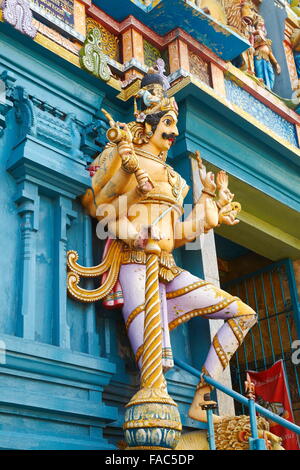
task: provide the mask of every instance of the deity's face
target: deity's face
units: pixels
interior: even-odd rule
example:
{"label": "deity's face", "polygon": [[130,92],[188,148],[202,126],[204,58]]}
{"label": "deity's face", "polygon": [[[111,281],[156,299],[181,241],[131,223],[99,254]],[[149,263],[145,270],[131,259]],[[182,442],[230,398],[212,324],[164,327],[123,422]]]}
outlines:
{"label": "deity's face", "polygon": [[160,153],[169,150],[171,146],[174,142],[177,135],[179,135],[177,127],[177,114],[173,111],[168,111],[160,120],[154,133],[149,142],[156,153]]}

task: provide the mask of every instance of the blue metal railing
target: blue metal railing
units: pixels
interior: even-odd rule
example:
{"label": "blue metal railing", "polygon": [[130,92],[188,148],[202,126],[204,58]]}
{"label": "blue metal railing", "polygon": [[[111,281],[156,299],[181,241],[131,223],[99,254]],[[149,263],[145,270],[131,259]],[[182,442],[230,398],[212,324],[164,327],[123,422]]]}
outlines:
{"label": "blue metal railing", "polygon": [[[250,450],[265,450],[266,448],[264,439],[259,438],[258,434],[256,412],[265,417],[299,435],[300,435],[300,427],[284,419],[259,405],[252,399],[245,397],[239,393],[232,390],[208,376],[204,375],[202,376],[207,384],[211,385],[245,406],[249,409],[251,432],[252,437],[249,440],[249,444]],[[212,409],[207,409],[207,424],[209,445],[211,450],[215,450],[215,444]],[[175,358],[174,362],[179,367],[199,378],[201,374],[198,370],[181,360]]]}

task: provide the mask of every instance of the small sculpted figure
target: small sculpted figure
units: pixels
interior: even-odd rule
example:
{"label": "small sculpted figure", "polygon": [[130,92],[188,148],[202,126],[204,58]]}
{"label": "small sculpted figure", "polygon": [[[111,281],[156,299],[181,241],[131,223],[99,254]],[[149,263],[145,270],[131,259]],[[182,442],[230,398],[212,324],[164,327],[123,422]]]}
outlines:
{"label": "small sculpted figure", "polygon": [[[103,303],[110,307],[121,306],[125,325],[138,366],[142,368],[144,341],[144,329],[146,262],[145,248],[150,238],[155,240],[159,247],[159,292],[162,333],[162,352],[161,361],[164,372],[174,366],[169,332],[195,316],[207,319],[224,319],[224,323],[215,336],[202,370],[206,374],[217,379],[229,363],[230,359],[256,320],[256,313],[238,298],[176,266],[172,253],[174,249],[181,246],[222,223],[233,226],[238,223],[236,217],[240,209],[239,204],[233,202],[233,195],[228,188],[228,176],[222,171],[215,177],[212,172],[208,172],[197,154],[200,175],[203,186],[202,194],[187,218],[182,222],[183,204],[189,189],[185,180],[166,161],[168,152],[178,135],[178,109],[174,98],[168,98],[165,91],[165,81],[157,71],[153,70],[142,79],[139,97],[142,103],[141,110],[135,109],[136,120],[128,124],[114,122],[110,115],[106,113],[111,127],[107,134],[111,141],[93,163],[92,187],[83,197],[82,202],[90,214],[98,219],[101,227],[108,226],[110,237],[106,246],[103,263],[108,271],[102,279],[101,294],[107,293]],[[201,377],[188,415],[195,420],[206,421],[206,413],[201,407],[210,402],[211,387]],[[73,295],[80,299],[84,291],[77,295],[75,289]],[[215,416],[215,421],[222,418]]]}
{"label": "small sculpted figure", "polygon": [[298,83],[296,87],[296,88],[300,89],[300,28],[295,28],[291,37],[291,42],[293,50],[294,59],[298,78]]}
{"label": "small sculpted figure", "polygon": [[281,74],[281,68],[272,52],[272,41],[267,38],[267,33],[264,20],[259,14],[255,23],[254,42],[254,59],[255,73],[258,78],[262,80],[267,87],[272,90],[274,86],[275,80],[275,76],[274,67],[277,74]]}

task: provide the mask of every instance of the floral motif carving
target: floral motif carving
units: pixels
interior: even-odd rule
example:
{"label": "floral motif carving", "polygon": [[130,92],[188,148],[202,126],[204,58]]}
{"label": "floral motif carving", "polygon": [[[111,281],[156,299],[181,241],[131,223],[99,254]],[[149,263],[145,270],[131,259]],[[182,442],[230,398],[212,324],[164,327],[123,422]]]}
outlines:
{"label": "floral motif carving", "polygon": [[32,38],[35,38],[37,31],[36,27],[33,24],[33,18],[29,3],[27,0],[5,0],[2,6],[4,19],[9,23],[16,29],[22,33]]}
{"label": "floral motif carving", "polygon": [[195,75],[198,78],[203,82],[210,86],[210,76],[209,72],[208,63],[204,61],[201,57],[193,53],[190,53],[189,57],[190,69],[191,74]]}
{"label": "floral motif carving", "polygon": [[145,65],[149,66],[149,67],[153,66],[156,62],[157,59],[162,57],[161,56],[160,51],[151,44],[148,41],[144,40],[144,61]]}
{"label": "floral motif carving", "polygon": [[103,53],[114,60],[119,60],[119,49],[118,38],[113,34],[101,25],[91,18],[87,17],[86,22],[87,34],[93,29],[96,28],[100,30],[101,34],[101,42],[100,47]]}

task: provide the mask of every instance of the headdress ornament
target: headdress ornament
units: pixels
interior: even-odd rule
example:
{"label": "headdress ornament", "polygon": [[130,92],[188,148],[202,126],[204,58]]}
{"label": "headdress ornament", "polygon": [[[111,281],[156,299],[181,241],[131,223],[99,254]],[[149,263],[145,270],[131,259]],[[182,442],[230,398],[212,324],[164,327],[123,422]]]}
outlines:
{"label": "headdress ornament", "polygon": [[[149,68],[147,73],[141,81],[141,87],[135,98],[134,107],[134,114],[137,122],[144,122],[147,115],[159,113],[159,112],[171,110],[178,114],[178,109],[177,104],[174,98],[169,98],[166,96],[166,92],[170,87],[168,79],[164,74],[165,66],[163,59],[157,59],[156,64],[154,67]],[[136,98],[142,98],[141,110],[138,110]]]}

